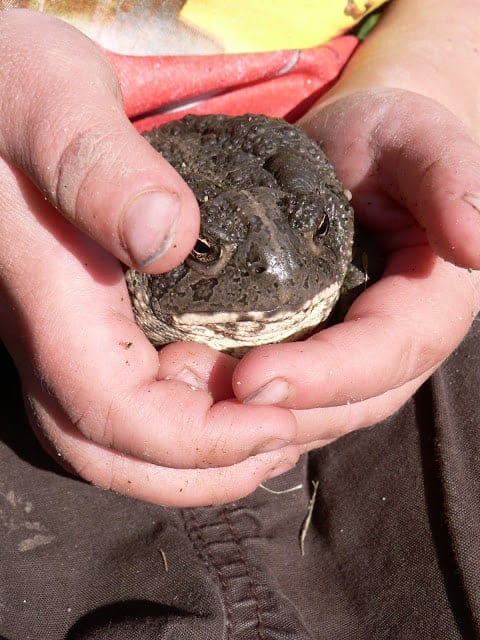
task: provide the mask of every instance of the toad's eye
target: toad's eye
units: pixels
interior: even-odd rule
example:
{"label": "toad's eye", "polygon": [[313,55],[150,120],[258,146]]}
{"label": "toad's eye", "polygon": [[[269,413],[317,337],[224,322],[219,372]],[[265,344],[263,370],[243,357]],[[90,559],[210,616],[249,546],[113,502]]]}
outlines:
{"label": "toad's eye", "polygon": [[325,237],[329,231],[330,225],[328,214],[325,213],[318,226],[315,232],[314,236],[314,240],[317,241]]}
{"label": "toad's eye", "polygon": [[204,237],[202,238],[198,238],[195,245],[190,254],[190,258],[200,263],[205,264],[211,263],[217,260],[221,254],[221,249],[219,245],[211,240]]}

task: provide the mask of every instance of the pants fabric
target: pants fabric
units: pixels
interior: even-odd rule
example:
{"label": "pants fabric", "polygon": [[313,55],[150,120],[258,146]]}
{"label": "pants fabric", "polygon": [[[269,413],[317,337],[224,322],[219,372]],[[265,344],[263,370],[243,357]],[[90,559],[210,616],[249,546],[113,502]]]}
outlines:
{"label": "pants fabric", "polygon": [[[0,357],[2,384],[0,390],[0,637],[5,640],[308,640],[450,640],[480,638],[480,323],[478,319],[459,349],[399,412],[375,427],[343,437],[331,445],[304,457],[294,470],[268,483],[269,488],[280,490],[302,484],[302,489],[275,495],[261,488],[248,498],[222,507],[177,509],[154,506],[92,487],[62,470],[40,449],[26,421],[17,375],[5,351]],[[302,556],[300,536],[315,482],[319,483]]]}

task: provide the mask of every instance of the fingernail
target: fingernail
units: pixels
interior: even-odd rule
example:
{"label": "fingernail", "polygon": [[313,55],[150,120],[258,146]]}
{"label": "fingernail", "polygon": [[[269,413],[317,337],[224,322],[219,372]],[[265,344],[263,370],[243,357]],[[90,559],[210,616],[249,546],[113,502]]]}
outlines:
{"label": "fingernail", "polygon": [[480,213],[480,195],[475,194],[467,192],[463,196],[463,200],[469,204],[479,213]]}
{"label": "fingernail", "polygon": [[277,450],[282,448],[290,444],[290,442],[286,440],[278,438],[273,438],[265,441],[261,443],[252,451],[251,455],[256,455],[261,453],[265,453]]}
{"label": "fingernail", "polygon": [[135,267],[144,269],[164,254],[169,248],[173,239],[173,234],[180,211],[180,204],[179,199],[174,193],[159,191],[146,191],[135,197],[129,204],[123,216],[122,225],[122,239]]}
{"label": "fingernail", "polygon": [[208,386],[206,381],[197,376],[195,372],[190,369],[186,367],[174,374],[169,375],[164,378],[166,380],[173,380],[185,383],[189,386],[194,390],[199,390],[204,391],[208,390]]}
{"label": "fingernail", "polygon": [[265,385],[248,396],[243,402],[245,404],[253,404],[257,405],[264,404],[268,405],[275,404],[285,401],[289,397],[290,391],[290,386],[288,382],[281,378],[276,378]]}
{"label": "fingernail", "polygon": [[283,461],[271,469],[264,477],[263,482],[269,480],[285,473],[292,469],[296,464],[296,462]]}

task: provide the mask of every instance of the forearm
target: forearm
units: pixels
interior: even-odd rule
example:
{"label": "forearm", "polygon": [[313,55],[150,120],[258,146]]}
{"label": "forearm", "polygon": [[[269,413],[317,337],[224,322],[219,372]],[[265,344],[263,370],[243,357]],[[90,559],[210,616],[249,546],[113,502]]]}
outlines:
{"label": "forearm", "polygon": [[456,114],[472,131],[476,138],[480,140],[480,87],[478,80],[480,73],[480,0],[464,0],[454,7],[450,0],[394,0],[375,29],[357,51],[340,80],[324,99],[329,100],[355,91],[378,87],[388,87],[404,89],[417,92],[436,100]]}

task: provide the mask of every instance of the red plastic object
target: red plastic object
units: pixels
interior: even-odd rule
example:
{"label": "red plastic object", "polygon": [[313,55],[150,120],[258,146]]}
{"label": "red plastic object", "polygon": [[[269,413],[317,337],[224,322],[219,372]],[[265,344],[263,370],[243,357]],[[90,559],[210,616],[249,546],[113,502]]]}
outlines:
{"label": "red plastic object", "polygon": [[324,45],[309,49],[235,55],[142,57],[121,55],[106,51],[107,55],[115,68],[121,84],[126,112],[140,132],[190,113],[198,114],[217,113],[239,115],[246,113],[261,113],[294,121],[334,82],[358,44],[357,37],[349,35],[337,38]]}

